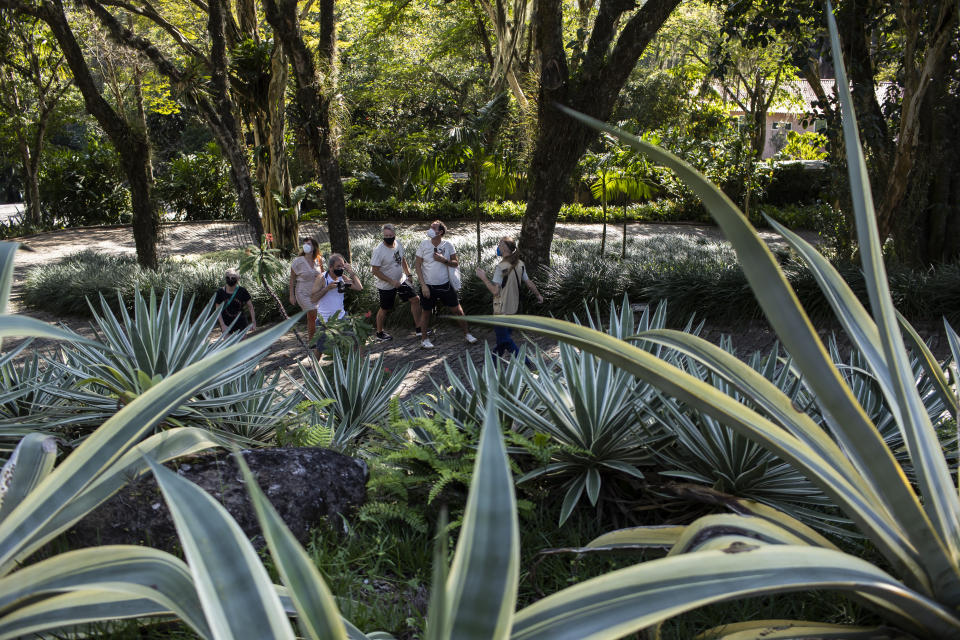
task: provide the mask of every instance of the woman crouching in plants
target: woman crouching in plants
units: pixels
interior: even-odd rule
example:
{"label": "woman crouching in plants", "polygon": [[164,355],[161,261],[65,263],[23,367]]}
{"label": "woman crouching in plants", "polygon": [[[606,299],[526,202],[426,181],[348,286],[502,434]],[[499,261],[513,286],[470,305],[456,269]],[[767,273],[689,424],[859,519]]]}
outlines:
{"label": "woman crouching in plants", "polygon": [[304,240],[302,244],[302,252],[291,263],[289,283],[289,296],[290,304],[298,304],[306,313],[308,340],[312,340],[315,332],[317,313],[315,304],[311,299],[313,285],[322,272],[323,259],[319,252],[319,244],[315,237],[311,237]]}
{"label": "woman crouching in plants", "polygon": [[353,342],[363,344],[367,336],[361,336],[347,317],[344,305],[344,293],[348,288],[359,292],[363,287],[359,277],[341,255],[333,253],[327,261],[328,270],[316,278],[312,287],[310,298],[316,309],[316,326],[321,330],[311,342],[320,353],[327,352],[333,347],[345,346]]}
{"label": "woman crouching in plants", "polygon": [[[493,295],[493,314],[498,315],[512,315],[518,312],[520,298],[520,283],[523,282],[537,298],[538,303],[543,303],[543,298],[535,284],[528,276],[524,263],[520,260],[515,239],[505,235],[498,243],[496,254],[501,260],[495,267],[490,280],[482,268],[476,269],[476,274]],[[496,343],[495,352],[498,356],[503,356],[508,351],[516,356],[520,350],[512,338],[512,330],[508,327],[495,326]]]}

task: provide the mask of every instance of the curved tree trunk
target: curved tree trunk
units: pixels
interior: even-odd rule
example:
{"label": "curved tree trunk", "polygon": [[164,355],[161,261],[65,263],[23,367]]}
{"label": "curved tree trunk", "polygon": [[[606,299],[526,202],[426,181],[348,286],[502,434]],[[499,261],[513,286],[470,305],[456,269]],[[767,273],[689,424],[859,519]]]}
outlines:
{"label": "curved tree trunk", "polygon": [[108,136],[121,157],[122,165],[130,186],[133,214],[133,233],[137,251],[138,262],[144,267],[155,269],[158,261],[156,244],[159,225],[156,204],[152,196],[153,181],[149,142],[145,130],[132,126],[110,106],[101,94],[68,22],[60,0],[42,0],[38,5],[15,5],[17,9],[40,18],[49,26],[57,41],[71,70],[77,87],[80,91],[88,112],[95,117]]}
{"label": "curved tree trunk", "polygon": [[520,241],[525,262],[534,270],[549,264],[550,248],[560,207],[568,199],[577,164],[589,144],[598,137],[597,132],[564,115],[553,106],[558,102],[601,120],[608,119],[621,90],[643,51],[680,0],[648,0],[628,18],[618,35],[617,30],[625,12],[633,10],[634,5],[613,0],[601,0],[585,55],[573,74],[568,66],[562,29],[563,7],[561,0],[540,0],[534,20],[535,35],[539,50],[540,82],[538,101],[538,131],[528,173],[530,184],[526,211],[521,230]]}
{"label": "curved tree trunk", "polygon": [[336,88],[336,38],[334,0],[320,0],[318,6],[320,13],[320,30],[317,56],[320,67],[315,63],[313,54],[305,43],[300,25],[296,0],[265,0],[264,4],[266,19],[273,29],[275,36],[282,44],[292,67],[296,85],[296,103],[301,112],[300,126],[323,186],[323,193],[327,212],[329,236],[332,250],[343,255],[349,261],[350,251],[349,229],[346,215],[345,200],[337,153],[333,143],[333,132],[330,115],[331,100]]}
{"label": "curved tree trunk", "polygon": [[[298,243],[298,207],[291,206],[291,186],[286,155],[286,146],[284,138],[285,124],[285,94],[287,79],[287,62],[280,43],[275,43],[271,58],[271,76],[268,95],[268,105],[269,113],[262,131],[262,143],[268,151],[264,164],[264,215],[265,231],[272,234],[274,247],[295,251]],[[286,211],[282,211],[273,195],[278,194],[285,204]]]}

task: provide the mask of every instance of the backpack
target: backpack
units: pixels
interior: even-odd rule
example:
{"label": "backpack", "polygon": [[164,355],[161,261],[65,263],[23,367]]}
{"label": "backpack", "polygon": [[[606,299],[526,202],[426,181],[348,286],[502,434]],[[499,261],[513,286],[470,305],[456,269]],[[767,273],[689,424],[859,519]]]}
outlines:
{"label": "backpack", "polygon": [[493,310],[495,315],[510,315],[518,313],[520,298],[520,285],[524,266],[521,260],[505,273],[500,284],[500,291],[498,295],[494,296],[493,305]]}

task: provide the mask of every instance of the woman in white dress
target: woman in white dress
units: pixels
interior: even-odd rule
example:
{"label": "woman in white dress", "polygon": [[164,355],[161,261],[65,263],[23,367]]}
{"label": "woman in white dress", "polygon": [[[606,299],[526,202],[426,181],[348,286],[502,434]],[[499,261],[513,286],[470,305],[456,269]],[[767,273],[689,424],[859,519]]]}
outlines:
{"label": "woman in white dress", "polygon": [[315,279],[323,272],[323,259],[319,252],[319,243],[313,236],[304,240],[302,246],[302,252],[292,261],[289,282],[289,297],[290,303],[299,305],[301,309],[307,312],[306,316],[308,339],[312,339],[315,332],[316,322],[316,306],[311,300],[311,293]]}

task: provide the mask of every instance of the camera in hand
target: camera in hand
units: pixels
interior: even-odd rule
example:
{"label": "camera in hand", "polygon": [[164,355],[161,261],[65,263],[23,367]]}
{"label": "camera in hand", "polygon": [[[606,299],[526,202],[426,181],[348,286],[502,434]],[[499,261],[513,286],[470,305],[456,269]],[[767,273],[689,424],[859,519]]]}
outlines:
{"label": "camera in hand", "polygon": [[434,253],[437,254],[442,254],[442,249],[439,247],[434,247]]}
{"label": "camera in hand", "polygon": [[338,293],[343,293],[345,288],[344,283],[343,281],[338,281],[337,284],[337,289]]}

